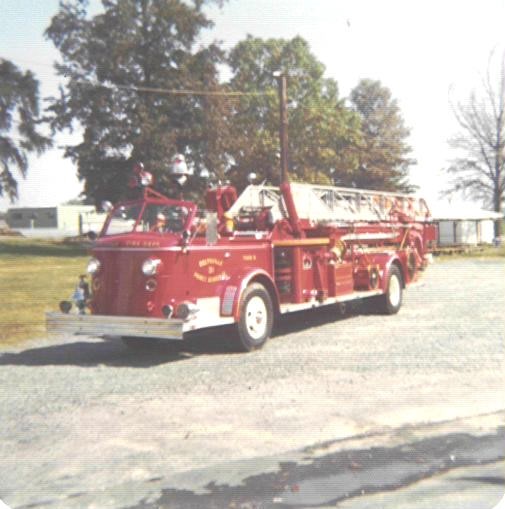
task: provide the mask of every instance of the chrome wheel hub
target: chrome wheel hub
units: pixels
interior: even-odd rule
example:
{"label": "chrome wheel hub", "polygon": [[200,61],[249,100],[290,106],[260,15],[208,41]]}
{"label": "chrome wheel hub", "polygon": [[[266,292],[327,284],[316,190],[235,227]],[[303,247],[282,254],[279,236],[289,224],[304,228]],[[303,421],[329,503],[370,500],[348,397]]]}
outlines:
{"label": "chrome wheel hub", "polygon": [[266,333],[267,327],[267,310],[263,299],[258,296],[253,296],[247,304],[245,314],[245,321],[248,332],[252,339],[257,340],[261,338]]}

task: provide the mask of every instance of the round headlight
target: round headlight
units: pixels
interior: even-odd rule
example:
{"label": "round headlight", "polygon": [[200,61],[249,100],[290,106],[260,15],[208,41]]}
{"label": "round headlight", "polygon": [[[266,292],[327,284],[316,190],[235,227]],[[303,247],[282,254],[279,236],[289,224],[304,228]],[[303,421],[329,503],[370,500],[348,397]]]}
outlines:
{"label": "round headlight", "polygon": [[144,262],[142,266],[142,272],[147,276],[151,276],[155,275],[158,271],[161,264],[161,260],[156,258],[149,258],[144,261]]}
{"label": "round headlight", "polygon": [[92,275],[96,274],[99,271],[101,264],[99,260],[95,258],[91,258],[88,263],[87,270],[88,273]]}

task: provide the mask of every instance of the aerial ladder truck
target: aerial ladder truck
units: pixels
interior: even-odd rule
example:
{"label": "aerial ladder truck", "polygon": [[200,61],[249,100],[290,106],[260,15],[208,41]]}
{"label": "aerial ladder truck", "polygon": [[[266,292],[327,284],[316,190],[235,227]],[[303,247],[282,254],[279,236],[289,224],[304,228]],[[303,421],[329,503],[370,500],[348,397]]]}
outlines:
{"label": "aerial ladder truck", "polygon": [[[89,293],[77,308],[69,301],[61,301],[59,312],[46,313],[48,333],[121,337],[128,346],[146,345],[154,338],[165,340],[184,340],[191,331],[218,326],[232,326],[234,346],[240,351],[250,351],[262,347],[271,334],[274,323],[283,314],[331,305],[338,307],[363,299],[380,314],[395,314],[401,309],[403,289],[418,281],[429,262],[437,235],[427,204],[422,198],[406,194],[290,182],[287,165],[287,123],[284,76],[279,78],[281,113],[281,185],[277,186],[251,184],[238,196],[235,188],[229,184],[209,186],[205,198],[205,210],[200,211],[194,202],[166,197],[151,187],[151,174],[137,166],[133,179],[142,189],[138,198],[111,206],[102,230],[94,241],[88,266]],[[173,175],[182,181],[188,172],[183,156],[177,156],[172,169]],[[219,329],[211,334],[219,338]]]}

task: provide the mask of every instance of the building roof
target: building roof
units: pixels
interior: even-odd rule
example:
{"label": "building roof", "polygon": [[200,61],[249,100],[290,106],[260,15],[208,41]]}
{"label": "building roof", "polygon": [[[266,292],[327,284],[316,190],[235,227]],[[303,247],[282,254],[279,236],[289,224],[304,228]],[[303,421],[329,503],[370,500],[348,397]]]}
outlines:
{"label": "building roof", "polygon": [[500,213],[483,209],[474,203],[464,202],[456,202],[441,202],[431,203],[430,206],[431,215],[434,220],[474,220],[499,219],[504,217],[503,213]]}
{"label": "building roof", "polygon": [[33,211],[39,211],[53,210],[60,209],[58,210],[80,211],[85,212],[94,211],[95,207],[92,205],[86,205],[82,204],[76,205],[70,205],[60,204],[62,205],[51,206],[19,207],[15,206],[9,208],[6,213],[14,212]]}

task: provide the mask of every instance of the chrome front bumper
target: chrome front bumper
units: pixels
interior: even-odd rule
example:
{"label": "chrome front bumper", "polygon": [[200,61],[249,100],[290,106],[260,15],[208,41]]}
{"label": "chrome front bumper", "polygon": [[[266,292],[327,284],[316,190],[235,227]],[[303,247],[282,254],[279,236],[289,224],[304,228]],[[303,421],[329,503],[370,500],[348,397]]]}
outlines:
{"label": "chrome front bumper", "polygon": [[183,320],[120,316],[66,314],[59,312],[47,312],[46,317],[46,329],[49,335],[78,335],[101,336],[131,336],[179,340],[183,340],[184,324]]}

